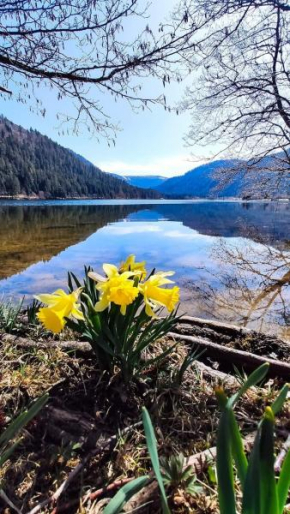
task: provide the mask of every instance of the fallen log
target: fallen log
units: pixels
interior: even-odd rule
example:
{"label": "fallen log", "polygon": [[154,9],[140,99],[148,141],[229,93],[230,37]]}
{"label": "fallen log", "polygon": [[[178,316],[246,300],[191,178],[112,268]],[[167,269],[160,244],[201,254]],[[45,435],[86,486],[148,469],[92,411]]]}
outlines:
{"label": "fallen log", "polygon": [[174,332],[170,332],[166,335],[175,340],[179,340],[199,346],[206,349],[206,356],[212,357],[218,361],[224,361],[229,362],[233,365],[242,366],[246,369],[252,370],[265,363],[269,363],[269,376],[290,379],[290,364],[285,362],[263,357],[258,355],[220,345],[203,338],[195,336],[184,335]]}
{"label": "fallen log", "polygon": [[221,335],[236,338],[250,337],[255,338],[259,338],[263,340],[274,342],[289,352],[290,352],[290,341],[285,340],[272,335],[256,331],[245,327],[227,323],[221,322],[216,320],[206,319],[184,315],[180,320],[180,325],[184,324],[194,326],[195,328],[208,329],[217,335]]}
{"label": "fallen log", "polygon": [[224,333],[233,334],[248,334],[253,333],[253,330],[240,326],[226,323],[222,322],[216,320],[206,319],[185,315],[179,320],[183,323],[191,324],[203,327],[207,327],[212,329],[216,331],[220,331]]}
{"label": "fallen log", "polygon": [[0,341],[4,343],[8,343],[16,346],[17,347],[28,349],[30,348],[37,349],[59,349],[63,351],[76,351],[76,353],[83,354],[93,353],[91,345],[87,342],[79,341],[45,341],[43,340],[35,341],[10,334],[2,334]]}
{"label": "fallen log", "polygon": [[[223,361],[230,362],[237,365],[242,365],[247,369],[253,369],[266,362],[270,363],[269,376],[276,376],[290,379],[290,363],[285,362],[261,356],[241,350],[234,349],[211,341],[202,337],[183,334],[176,332],[170,332],[168,336],[198,345],[207,349],[207,356],[213,357],[218,361]],[[21,348],[35,348],[44,350],[49,348],[56,349],[63,351],[75,351],[78,355],[87,357],[94,354],[89,343],[80,341],[35,341],[9,334],[5,334],[1,336],[1,342],[12,344]],[[185,316],[181,319],[185,323],[189,322],[193,324],[197,323],[210,324],[214,326],[224,327],[235,332],[249,330],[233,325],[229,325],[214,321]],[[246,333],[253,333],[251,330]],[[285,345],[290,346],[284,342]]]}

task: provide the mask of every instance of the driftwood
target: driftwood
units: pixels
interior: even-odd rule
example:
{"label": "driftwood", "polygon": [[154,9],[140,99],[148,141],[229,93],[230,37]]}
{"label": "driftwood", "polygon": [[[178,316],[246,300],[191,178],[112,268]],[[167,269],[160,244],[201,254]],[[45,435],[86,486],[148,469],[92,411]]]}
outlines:
{"label": "driftwood", "polygon": [[0,339],[4,343],[8,343],[24,349],[34,348],[39,349],[59,349],[63,351],[75,351],[80,354],[84,353],[85,354],[92,353],[92,349],[90,344],[86,342],[76,341],[42,341],[44,340],[35,341],[25,338],[20,337],[10,334],[3,334]]}
{"label": "driftwood", "polygon": [[280,351],[283,350],[288,356],[290,353],[290,342],[272,335],[260,332],[241,326],[226,323],[215,320],[201,318],[189,316],[182,316],[180,324],[176,326],[184,328],[186,326],[195,332],[193,335],[204,337],[217,342],[218,338],[222,342],[228,340],[245,340],[250,339],[271,345],[278,346]]}
{"label": "driftwood", "polygon": [[251,329],[232,324],[225,323],[214,320],[195,317],[185,315],[181,317],[181,322],[183,323],[197,325],[195,326],[207,327],[219,332],[227,333],[231,335],[244,334],[244,335],[254,333]]}
{"label": "driftwood", "polygon": [[[189,343],[198,345],[206,349],[206,356],[211,357],[220,362],[229,362],[235,365],[251,370],[266,362],[270,363],[269,376],[276,376],[289,379],[290,375],[290,364],[281,360],[265,357],[241,350],[232,348],[224,344],[219,344],[219,333],[222,341],[238,338],[242,336],[259,336],[259,334],[247,328],[217,321],[188,316],[183,316],[180,322],[169,336]],[[32,341],[28,339],[9,334],[5,334],[1,336],[1,341],[26,349],[33,348],[45,349],[50,348],[59,349],[63,351],[74,351],[77,355],[87,357],[93,354],[90,344],[86,342],[70,341]],[[188,330],[188,326],[192,326],[196,328],[200,327],[203,336],[184,334],[184,331]],[[290,347],[288,343],[282,340],[275,338],[269,338],[274,341],[290,355]],[[208,367],[203,369],[206,375],[221,378],[218,374],[219,372]]]}
{"label": "driftwood", "polygon": [[175,340],[179,340],[206,348],[206,355],[211,357],[219,361],[224,361],[229,362],[234,365],[241,365],[247,369],[254,369],[263,364],[264,363],[269,363],[269,376],[281,377],[290,379],[290,364],[288,363],[260,356],[247,352],[223,346],[200,337],[184,335],[175,332],[171,332],[167,335]]}

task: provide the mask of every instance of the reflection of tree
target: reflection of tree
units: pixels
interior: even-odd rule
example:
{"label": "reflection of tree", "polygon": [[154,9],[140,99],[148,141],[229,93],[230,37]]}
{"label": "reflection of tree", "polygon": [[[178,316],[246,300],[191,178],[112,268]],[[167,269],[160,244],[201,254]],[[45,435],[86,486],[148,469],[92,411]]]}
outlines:
{"label": "reflection of tree", "polygon": [[[290,252],[284,249],[277,249],[267,244],[255,243],[242,239],[237,243],[233,244],[223,240],[219,241],[213,251],[213,257],[218,266],[219,272],[212,274],[209,282],[198,286],[198,298],[204,302],[205,310],[212,315],[240,323],[245,326],[249,325],[262,329],[266,327],[283,325],[287,327],[290,319],[290,309],[289,305],[290,289]],[[287,336],[287,328],[284,328],[284,335]]]}
{"label": "reflection of tree", "polygon": [[290,208],[288,203],[277,203],[273,202],[257,203],[235,202],[207,202],[205,201],[180,205],[176,204],[160,204],[154,208],[167,219],[175,221],[181,221],[183,225],[197,231],[202,234],[214,236],[231,237],[245,236],[245,230],[249,230],[249,227],[254,227],[249,237],[257,242],[259,234],[263,236],[263,240],[270,240],[276,247],[276,242],[280,242],[289,238],[290,214]]}
{"label": "reflection of tree", "polygon": [[0,279],[5,278],[21,271],[30,265],[41,260],[47,260],[69,247],[80,242],[96,231],[110,223],[123,219],[139,207],[131,205],[112,205],[94,206],[90,205],[58,206],[22,206],[0,206],[0,260],[1,264],[0,271]]}

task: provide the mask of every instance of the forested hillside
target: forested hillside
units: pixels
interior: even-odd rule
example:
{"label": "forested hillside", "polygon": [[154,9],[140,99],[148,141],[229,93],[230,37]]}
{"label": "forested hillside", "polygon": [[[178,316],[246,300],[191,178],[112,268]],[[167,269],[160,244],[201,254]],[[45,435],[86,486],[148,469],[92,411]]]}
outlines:
{"label": "forested hillside", "polygon": [[181,198],[221,198],[236,197],[252,199],[265,199],[290,198],[290,181],[288,168],[281,174],[281,163],[280,166],[280,172],[275,170],[278,160],[279,154],[274,154],[263,159],[255,166],[249,166],[249,162],[235,159],[223,160],[219,160],[204,164],[193,169],[182,175],[167,179],[155,189],[160,192],[162,196]]}
{"label": "forested hillside", "polygon": [[102,198],[158,198],[159,194],[153,191],[147,191],[131,186],[124,181],[102,171],[89,162],[36,131],[31,129],[29,131],[11,122],[4,117],[0,117],[0,196],[10,195],[15,196],[22,194],[29,196],[34,195],[44,198],[60,198],[84,196]]}

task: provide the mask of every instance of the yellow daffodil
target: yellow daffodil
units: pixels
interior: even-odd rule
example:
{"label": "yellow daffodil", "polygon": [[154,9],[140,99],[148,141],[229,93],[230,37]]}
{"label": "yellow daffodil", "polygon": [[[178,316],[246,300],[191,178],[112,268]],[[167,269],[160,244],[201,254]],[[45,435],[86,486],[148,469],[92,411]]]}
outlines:
{"label": "yellow daffodil", "polygon": [[58,333],[63,329],[66,323],[65,318],[72,316],[77,319],[83,319],[83,313],[79,310],[78,299],[81,289],[80,289],[68,294],[61,289],[59,289],[51,294],[41,294],[35,297],[38,300],[47,305],[47,307],[41,308],[38,313],[38,318],[48,330]]}
{"label": "yellow daffodil", "polygon": [[139,294],[138,287],[135,287],[132,277],[138,274],[138,273],[132,270],[121,273],[119,269],[115,265],[109,264],[104,264],[103,267],[106,277],[104,277],[94,272],[89,272],[88,276],[97,282],[97,288],[101,295],[100,300],[96,303],[95,308],[97,312],[103,311],[113,303],[121,306],[121,312],[124,316],[127,306],[131,304]]}
{"label": "yellow daffodil", "polygon": [[100,300],[96,303],[95,308],[98,313],[104,310],[109,307],[111,303],[118,305],[120,305],[122,314],[125,315],[127,306],[131,304],[135,299],[139,293],[138,287],[134,287],[134,281],[129,278],[133,276],[131,272],[125,272],[121,274],[114,274],[104,282],[99,283],[96,287],[101,294]]}
{"label": "yellow daffodil", "polygon": [[124,263],[123,261],[120,266],[120,272],[132,271],[135,275],[140,277],[140,280],[145,279],[147,273],[145,267],[146,263],[145,261],[139,262],[135,262],[136,257],[134,256],[136,255],[130,254]]}
{"label": "yellow daffodil", "polygon": [[168,272],[166,273],[160,272],[153,275],[146,281],[142,284],[139,284],[139,291],[144,295],[145,309],[147,316],[156,317],[154,310],[159,307],[165,307],[169,312],[173,311],[179,301],[179,288],[175,286],[169,289],[162,288],[163,285],[174,283],[174,282],[166,277],[170,276],[174,274],[174,272]]}

